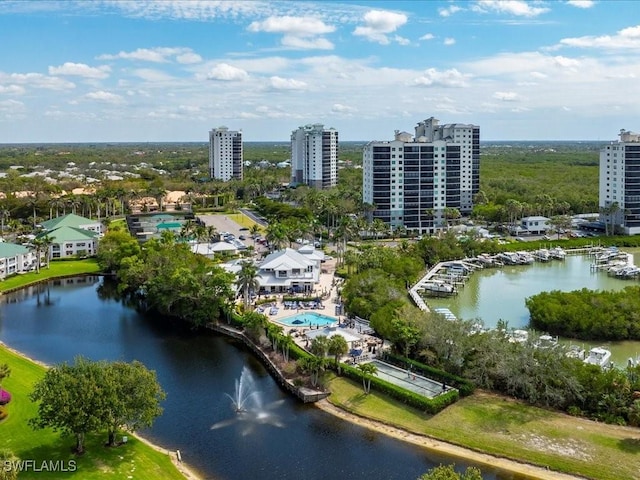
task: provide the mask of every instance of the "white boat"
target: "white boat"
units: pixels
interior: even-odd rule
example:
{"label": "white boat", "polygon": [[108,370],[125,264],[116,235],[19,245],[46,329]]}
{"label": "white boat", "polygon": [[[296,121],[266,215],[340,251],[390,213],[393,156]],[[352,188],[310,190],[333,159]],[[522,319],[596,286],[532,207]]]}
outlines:
{"label": "white boat", "polygon": [[593,365],[597,365],[603,368],[609,366],[611,359],[611,351],[608,350],[602,347],[595,347],[590,349],[587,356],[584,360],[584,363]]}
{"label": "white boat", "polygon": [[540,249],[533,252],[533,257],[538,261],[542,262],[546,262],[550,261],[552,257],[551,258],[550,252],[546,249]]}
{"label": "white boat", "polygon": [[624,267],[615,272],[615,276],[623,278],[632,278],[637,277],[640,273],[640,268],[634,265],[628,265]]}
{"label": "white boat", "polygon": [[566,252],[561,247],[557,246],[549,250],[549,253],[552,259],[564,260],[566,256]]}
{"label": "white boat", "polygon": [[521,264],[530,264],[534,263],[535,259],[533,255],[531,253],[524,251],[518,251],[516,253],[518,257],[518,263]]}
{"label": "white boat", "polygon": [[422,287],[425,291],[435,293],[454,294],[456,291],[454,286],[441,280],[434,279],[423,283]]}
{"label": "white boat", "polygon": [[457,318],[448,308],[436,308],[435,307],[434,312],[443,316],[448,320],[454,321],[458,319]]}
{"label": "white boat", "polygon": [[566,353],[566,356],[570,358],[575,358],[584,361],[586,357],[586,354],[585,349],[577,345],[570,345]]}
{"label": "white boat", "polygon": [[513,330],[509,336],[509,341],[513,343],[526,343],[528,339],[529,334],[527,330],[515,329],[517,330]]}
{"label": "white boat", "polygon": [[544,349],[552,348],[558,345],[558,341],[557,337],[553,337],[550,335],[545,335],[547,334],[543,335],[540,335],[540,336],[536,344],[537,348]]}

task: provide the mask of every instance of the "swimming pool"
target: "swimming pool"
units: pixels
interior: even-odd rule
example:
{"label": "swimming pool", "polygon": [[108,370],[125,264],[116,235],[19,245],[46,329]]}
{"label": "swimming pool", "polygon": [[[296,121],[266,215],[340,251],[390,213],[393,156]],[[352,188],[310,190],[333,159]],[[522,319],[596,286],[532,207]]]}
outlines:
{"label": "swimming pool", "polygon": [[303,312],[305,313],[300,313],[287,317],[276,320],[278,322],[288,326],[321,326],[321,327],[337,323],[338,319],[313,312]]}

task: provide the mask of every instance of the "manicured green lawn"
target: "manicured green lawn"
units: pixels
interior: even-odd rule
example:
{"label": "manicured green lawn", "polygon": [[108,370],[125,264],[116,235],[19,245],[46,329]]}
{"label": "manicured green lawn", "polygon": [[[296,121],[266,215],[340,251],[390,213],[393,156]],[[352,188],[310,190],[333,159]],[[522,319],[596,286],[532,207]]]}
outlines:
{"label": "manicured green lawn", "polygon": [[640,470],[640,430],[634,428],[605,425],[534,407],[499,396],[480,392],[459,401],[438,414],[430,417],[376,392],[364,396],[361,385],[343,378],[333,378],[330,384],[331,394],[328,398],[333,404],[357,414],[415,433],[428,436],[484,453],[548,467],[556,471],[580,475],[590,478],[608,480],[618,480],[624,478],[637,478]]}
{"label": "manicured green lawn", "polygon": [[12,371],[10,377],[5,379],[2,386],[12,394],[12,401],[7,405],[8,417],[0,423],[0,448],[8,448],[22,460],[34,460],[37,465],[42,465],[43,461],[62,461],[68,466],[70,460],[75,460],[77,467],[75,472],[42,472],[26,471],[20,474],[19,479],[56,479],[65,478],[86,480],[99,479],[176,479],[184,480],[184,476],[175,468],[167,454],[155,450],[130,435],[128,443],[114,448],[105,447],[106,434],[87,436],[86,453],[81,456],[74,455],[71,451],[75,444],[75,439],[70,437],[61,438],[59,434],[48,429],[34,431],[27,423],[28,419],[33,418],[37,412],[37,406],[29,400],[28,395],[32,391],[34,383],[44,375],[44,368],[0,346],[0,364],[8,363]]}
{"label": "manicured green lawn", "polygon": [[0,281],[0,292],[22,287],[45,280],[56,277],[67,276],[89,273],[98,273],[100,270],[97,261],[93,258],[78,260],[66,260],[52,261],[49,268],[45,266],[41,268],[39,273],[33,272],[12,276],[3,281]]}
{"label": "manicured green lawn", "polygon": [[[238,213],[234,213],[226,214],[227,217],[243,227],[251,228],[255,223],[251,218],[240,212]],[[261,231],[265,230],[261,226]]]}

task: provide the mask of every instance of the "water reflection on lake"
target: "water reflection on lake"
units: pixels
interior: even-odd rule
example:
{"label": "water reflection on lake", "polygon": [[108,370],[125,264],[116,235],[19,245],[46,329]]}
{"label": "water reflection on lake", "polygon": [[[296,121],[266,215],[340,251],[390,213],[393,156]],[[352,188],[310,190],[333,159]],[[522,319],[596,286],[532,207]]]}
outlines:
{"label": "water reflection on lake", "polygon": [[[100,289],[101,281],[98,277],[86,277],[81,280],[75,279],[57,281],[0,297],[0,340],[34,358],[52,364],[72,360],[78,354],[94,359],[139,360],[157,372],[159,380],[167,393],[163,414],[145,435],[170,450],[180,450],[184,459],[202,473],[205,478],[232,479],[318,479],[335,478],[360,480],[364,478],[414,479],[433,466],[455,462],[460,468],[465,464],[461,460],[448,458],[356,426],[292,399],[281,390],[261,365],[247,351],[223,337],[170,328],[161,319],[144,317],[110,297],[108,289]],[[236,414],[227,393],[233,395],[235,382],[245,367],[249,369],[259,390],[277,422],[256,421],[250,425],[251,418],[229,422]],[[485,478],[517,478],[507,473],[498,474],[483,467]],[[210,428],[225,421],[224,428]]]}
{"label": "water reflection on lake", "polygon": [[[457,296],[447,298],[427,299],[429,307],[447,307],[460,319],[481,319],[486,327],[494,328],[499,320],[506,320],[511,328],[526,328],[529,323],[529,312],[525,305],[526,298],[544,291],[558,290],[569,291],[585,288],[595,290],[619,290],[632,285],[638,285],[638,280],[622,280],[608,275],[602,271],[592,271],[590,267],[592,261],[590,256],[567,256],[564,261],[555,260],[545,263],[537,262],[531,265],[496,268],[479,270],[472,274]],[[573,341],[588,348],[603,345],[612,350],[612,360],[618,365],[626,364],[627,358],[637,356],[640,351],[640,342],[635,341],[615,342],[595,342]],[[636,250],[626,250],[639,255]],[[636,265],[640,264],[640,260],[636,259]]]}

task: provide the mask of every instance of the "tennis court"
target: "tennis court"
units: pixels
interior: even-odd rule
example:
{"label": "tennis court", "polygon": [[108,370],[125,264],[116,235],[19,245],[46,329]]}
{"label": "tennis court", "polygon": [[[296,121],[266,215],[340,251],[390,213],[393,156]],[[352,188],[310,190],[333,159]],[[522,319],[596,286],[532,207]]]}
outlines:
{"label": "tennis court", "polygon": [[449,391],[454,388],[447,385],[443,388],[443,384],[433,380],[387,363],[377,359],[370,362],[376,365],[378,371],[376,376],[381,379],[398,386],[429,398],[433,398],[445,392]]}

